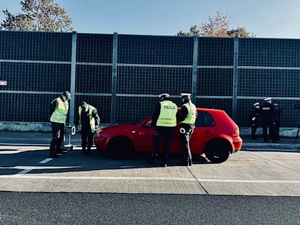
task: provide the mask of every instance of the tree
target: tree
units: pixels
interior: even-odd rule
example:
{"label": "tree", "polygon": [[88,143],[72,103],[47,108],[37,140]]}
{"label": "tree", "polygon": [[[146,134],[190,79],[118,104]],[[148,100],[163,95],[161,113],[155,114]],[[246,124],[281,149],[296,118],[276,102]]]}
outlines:
{"label": "tree", "polygon": [[186,33],[185,33],[181,31],[177,33],[177,36],[198,36],[200,35],[200,31],[197,25],[193,25],[195,26],[191,26],[190,31]]}
{"label": "tree", "polygon": [[73,31],[72,21],[69,17],[64,9],[58,4],[53,2],[55,0],[26,0],[20,2],[23,13],[11,14],[8,9],[1,11],[4,13],[5,19],[0,25],[0,29],[9,30],[39,31],[60,32],[68,32]]}
{"label": "tree", "polygon": [[231,30],[227,32],[228,36],[235,37],[255,37],[255,35],[253,34],[249,35],[251,34],[243,27],[240,27],[236,29],[231,29]]}
{"label": "tree", "polygon": [[201,32],[201,36],[214,36],[221,37],[228,36],[227,33],[230,23],[230,17],[226,14],[227,15],[223,15],[220,11],[217,11],[215,17],[213,18],[209,16],[209,19],[207,23],[202,23],[202,25],[200,27]]}
{"label": "tree", "polygon": [[236,29],[229,29],[230,22],[230,18],[227,14],[225,15],[223,14],[219,11],[217,11],[215,17],[209,17],[208,22],[204,23],[200,26],[195,25],[190,28],[190,32],[185,33],[181,31],[176,35],[179,36],[204,36],[225,37],[250,37],[250,36],[254,37],[256,35],[250,35],[250,34],[244,27],[240,27]]}

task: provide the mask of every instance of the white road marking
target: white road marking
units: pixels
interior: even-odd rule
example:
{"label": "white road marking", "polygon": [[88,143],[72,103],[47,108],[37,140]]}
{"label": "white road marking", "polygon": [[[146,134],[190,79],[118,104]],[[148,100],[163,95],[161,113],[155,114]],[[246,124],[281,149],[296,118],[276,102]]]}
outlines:
{"label": "white road marking", "polygon": [[213,179],[198,179],[198,181],[203,182],[212,182],[229,183],[271,183],[288,184],[300,184],[300,180],[231,180]]}
{"label": "white road marking", "polygon": [[49,146],[49,144],[38,144],[28,143],[30,144],[26,143],[0,143],[0,145],[5,146]]}
{"label": "white road marking", "polygon": [[[28,170],[37,170],[46,169],[44,170],[49,169],[65,169],[82,168],[82,166],[19,166],[5,167],[1,167],[0,165],[0,169],[11,169]],[[0,176],[1,178],[1,174]]]}
{"label": "white road marking", "polygon": [[298,149],[291,148],[279,149],[263,148],[242,148],[242,151],[264,151],[268,152],[266,151],[275,152],[299,152],[300,150]]}
{"label": "white road marking", "polygon": [[288,184],[300,184],[300,180],[231,180],[233,179],[228,180],[224,179],[225,180],[219,179],[204,179],[186,178],[172,177],[174,178],[166,177],[93,177],[85,176],[81,177],[63,176],[59,177],[55,176],[56,177],[44,176],[43,176],[21,175],[15,174],[17,175],[6,175],[0,176],[0,180],[2,178],[9,178],[16,179],[20,178],[25,179],[39,179],[60,180],[139,180],[144,181],[142,180],[157,181],[190,181],[205,182],[209,182],[214,183],[212,182],[223,183],[262,183],[269,184],[267,183]]}
{"label": "white road marking", "polygon": [[38,163],[43,164],[44,164],[54,159],[52,158],[46,158],[46,159]]}
{"label": "white road marking", "polygon": [[33,169],[25,169],[21,171],[14,175],[13,176],[19,175],[23,175],[31,171]]}

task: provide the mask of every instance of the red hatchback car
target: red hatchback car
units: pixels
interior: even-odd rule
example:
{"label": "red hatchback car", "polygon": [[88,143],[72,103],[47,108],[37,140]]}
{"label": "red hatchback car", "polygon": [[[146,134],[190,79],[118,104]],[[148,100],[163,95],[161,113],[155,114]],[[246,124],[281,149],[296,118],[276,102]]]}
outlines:
{"label": "red hatchback car", "polygon": [[[201,108],[197,108],[198,114],[195,124],[195,129],[190,142],[191,151],[193,155],[201,155],[204,153],[208,160],[215,163],[221,163],[227,160],[230,154],[240,150],[243,142],[239,135],[239,128],[232,119],[228,116],[226,112],[222,110]],[[151,116],[138,123],[125,124],[121,124],[103,128],[99,134],[94,140],[96,147],[99,150],[106,151],[113,156],[118,158],[122,158],[131,156],[135,153],[151,153],[155,134],[156,128],[151,126],[152,121]],[[182,154],[182,149],[180,139],[179,126],[177,126],[174,136],[170,151],[170,154]],[[163,144],[162,143],[161,150],[162,151]]]}

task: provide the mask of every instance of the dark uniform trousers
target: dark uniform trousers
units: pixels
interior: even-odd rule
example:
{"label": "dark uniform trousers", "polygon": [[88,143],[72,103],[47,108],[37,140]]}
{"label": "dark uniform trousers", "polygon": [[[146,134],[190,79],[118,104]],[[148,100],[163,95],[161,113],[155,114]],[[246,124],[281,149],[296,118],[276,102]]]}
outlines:
{"label": "dark uniform trousers", "polygon": [[[265,103],[261,108],[262,121],[263,133],[263,137],[265,142],[268,142],[269,138],[270,137],[274,142],[278,141],[275,139],[275,110],[273,106],[269,103]],[[269,135],[268,133],[269,130]]]}
{"label": "dark uniform trousers", "polygon": [[153,148],[152,157],[155,157],[159,151],[160,145],[161,142],[164,141],[164,148],[163,163],[166,163],[168,158],[169,153],[171,144],[172,144],[173,136],[175,129],[175,127],[157,127],[157,130],[155,135],[154,144]]}
{"label": "dark uniform trousers", "polygon": [[89,151],[93,144],[93,139],[94,135],[91,131],[91,128],[89,127],[87,128],[85,128],[81,130],[81,134],[82,142],[81,144],[83,149],[85,150],[86,146],[87,147]]}
{"label": "dark uniform trousers", "polygon": [[195,127],[194,125],[186,124],[182,124],[181,122],[180,127],[182,131],[182,127],[185,131],[186,132],[180,134],[181,138],[181,140],[183,151],[183,161],[184,163],[188,163],[192,161],[192,156],[190,148],[190,143],[189,143]]}
{"label": "dark uniform trousers", "polygon": [[61,145],[64,139],[64,129],[65,125],[63,123],[59,123],[51,122],[52,126],[52,138],[50,146],[50,154],[54,154],[59,150],[61,149]]}
{"label": "dark uniform trousers", "polygon": [[263,128],[263,137],[265,142],[267,142],[269,139],[270,138],[274,141],[276,141],[275,134],[275,126],[274,122],[270,121],[266,121],[268,122],[263,122],[262,126]]}

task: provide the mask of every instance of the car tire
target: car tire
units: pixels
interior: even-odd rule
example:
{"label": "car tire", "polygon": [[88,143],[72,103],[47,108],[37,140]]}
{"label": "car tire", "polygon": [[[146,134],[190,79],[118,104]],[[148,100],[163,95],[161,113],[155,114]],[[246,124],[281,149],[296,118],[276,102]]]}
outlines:
{"label": "car tire", "polygon": [[223,140],[213,140],[208,143],[205,149],[205,155],[208,160],[213,163],[220,163],[225,162],[228,158],[229,157],[231,148],[229,143]]}
{"label": "car tire", "polygon": [[118,159],[124,159],[131,158],[134,154],[134,149],[133,144],[130,139],[129,139],[125,137],[115,137],[117,138],[113,138],[109,143],[108,148],[108,152],[111,157]]}

